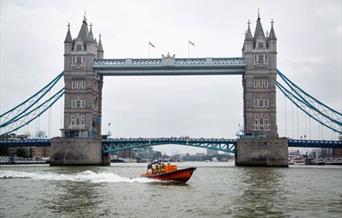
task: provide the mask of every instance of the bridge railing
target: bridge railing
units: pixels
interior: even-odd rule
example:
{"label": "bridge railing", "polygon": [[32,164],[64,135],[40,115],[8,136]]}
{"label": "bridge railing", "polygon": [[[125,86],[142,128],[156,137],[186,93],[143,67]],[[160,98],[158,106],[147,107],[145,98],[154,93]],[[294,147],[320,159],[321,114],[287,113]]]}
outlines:
{"label": "bridge railing", "polygon": [[95,64],[94,65],[95,67],[108,66],[118,67],[119,66],[154,66],[152,65],[160,66],[166,64],[166,63],[174,65],[182,65],[180,66],[189,65],[241,65],[245,66],[245,59],[240,57],[236,57],[232,58],[172,58],[170,63],[166,61],[162,58],[144,59],[133,59],[129,58],[125,59],[99,59],[95,60]]}

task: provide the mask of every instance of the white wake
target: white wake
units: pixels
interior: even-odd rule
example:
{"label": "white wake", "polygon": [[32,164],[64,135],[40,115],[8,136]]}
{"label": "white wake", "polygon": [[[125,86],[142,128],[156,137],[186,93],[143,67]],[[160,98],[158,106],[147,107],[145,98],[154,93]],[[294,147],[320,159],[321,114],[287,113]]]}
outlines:
{"label": "white wake", "polygon": [[79,173],[71,174],[61,174],[50,172],[28,172],[18,171],[4,170],[0,170],[0,179],[23,178],[29,178],[35,180],[44,180],[67,181],[78,181],[80,182],[85,181],[95,183],[147,183],[154,182],[156,181],[151,179],[142,177],[132,178],[123,177],[110,172],[95,172],[87,170]]}

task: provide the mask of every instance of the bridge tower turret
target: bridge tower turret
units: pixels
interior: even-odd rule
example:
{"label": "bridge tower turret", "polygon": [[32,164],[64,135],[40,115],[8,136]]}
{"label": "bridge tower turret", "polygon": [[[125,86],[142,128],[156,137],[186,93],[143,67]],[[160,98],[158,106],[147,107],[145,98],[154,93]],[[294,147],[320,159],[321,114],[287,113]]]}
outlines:
{"label": "bridge tower turret", "polygon": [[64,123],[64,128],[62,131],[62,136],[66,138],[85,138],[100,139],[101,135],[101,109],[100,104],[102,89],[103,79],[94,72],[92,67],[97,56],[98,47],[93,35],[91,23],[89,31],[88,24],[85,16],[78,35],[78,37],[72,40],[72,45],[70,50],[70,32],[68,29],[67,37],[67,41],[65,44],[65,67],[64,71],[65,89]]}
{"label": "bridge tower turret", "polygon": [[70,23],[68,23],[68,29],[66,37],[64,43],[64,55],[66,56],[71,54],[72,46],[73,43],[72,38],[70,31]]}
{"label": "bridge tower turret", "polygon": [[103,59],[104,52],[102,44],[101,35],[100,33],[99,37],[99,41],[97,47],[97,58],[99,59]]}
{"label": "bridge tower turret", "polygon": [[102,76],[97,75],[93,68],[94,60],[99,57],[103,58],[103,52],[102,43],[97,44],[96,40],[93,35],[92,24],[90,24],[90,30],[85,15],[78,35],[75,39],[72,39],[70,31],[70,25],[68,25],[68,30],[64,44],[65,49],[64,54],[64,79],[65,85],[64,108],[64,127],[62,130],[62,138],[53,140],[52,145],[51,165],[60,165],[101,164],[102,160],[101,141],[101,112],[102,110],[101,105],[103,80]]}
{"label": "bridge tower turret", "polygon": [[243,75],[243,97],[244,135],[238,141],[236,149],[236,165],[241,166],[287,166],[287,153],[288,155],[287,139],[278,137],[276,115],[276,87],[277,51],[277,40],[273,26],[273,20],[269,35],[265,35],[261,22],[259,12],[253,37],[252,35],[249,21],[242,50],[242,54],[245,59],[246,64],[245,71]]}
{"label": "bridge tower turret", "polygon": [[277,66],[276,61],[276,57],[277,53],[276,48],[276,39],[272,23],[271,32],[269,36],[265,36],[261,22],[260,16],[258,16],[255,30],[253,38],[250,29],[250,24],[248,21],[248,27],[242,51],[244,57],[246,61],[246,70],[243,76],[244,100],[244,130],[246,135],[269,138],[274,138],[278,136],[277,132],[276,117],[276,88],[275,84],[276,78],[276,70]]}

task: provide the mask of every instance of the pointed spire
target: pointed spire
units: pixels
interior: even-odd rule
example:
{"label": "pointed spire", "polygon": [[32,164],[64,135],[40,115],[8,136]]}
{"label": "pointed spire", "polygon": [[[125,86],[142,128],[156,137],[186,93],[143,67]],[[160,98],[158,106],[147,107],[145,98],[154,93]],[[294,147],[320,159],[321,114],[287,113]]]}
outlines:
{"label": "pointed spire", "polygon": [[274,22],[272,18],[271,24],[271,28],[270,33],[268,39],[271,40],[277,40],[273,26]]}
{"label": "pointed spire", "polygon": [[88,25],[86,20],[86,16],[84,14],[84,19],[82,23],[82,25],[77,38],[82,40],[83,41],[87,41],[89,32],[88,29]]}
{"label": "pointed spire", "polygon": [[248,28],[245,36],[245,40],[252,40],[252,34],[250,28],[250,23],[251,25],[250,20],[248,20],[248,24],[247,22],[248,26]]}
{"label": "pointed spire", "polygon": [[86,14],[86,12],[84,12],[83,22],[86,23],[87,23]]}
{"label": "pointed spire", "polygon": [[265,35],[261,24],[260,17],[260,12],[258,8],[258,15],[256,27],[254,35],[254,38],[258,38],[256,37],[260,36],[264,38],[265,38]]}
{"label": "pointed spire", "polygon": [[97,50],[99,52],[104,52],[101,39],[101,34],[99,34],[99,40]]}
{"label": "pointed spire", "polygon": [[70,23],[68,23],[68,29],[66,37],[64,43],[72,43],[72,39],[70,31]]}
{"label": "pointed spire", "polygon": [[93,42],[94,42],[94,39],[92,30],[92,26],[93,26],[91,22],[90,24],[90,28],[88,36],[88,40],[86,41]]}

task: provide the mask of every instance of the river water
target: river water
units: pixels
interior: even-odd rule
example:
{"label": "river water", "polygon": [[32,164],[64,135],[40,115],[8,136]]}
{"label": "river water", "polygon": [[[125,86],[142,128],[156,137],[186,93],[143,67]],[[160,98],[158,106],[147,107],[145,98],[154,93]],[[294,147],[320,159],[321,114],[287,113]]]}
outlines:
{"label": "river water", "polygon": [[185,162],[179,163],[179,167],[194,166],[198,168],[186,185],[179,185],[151,180],[138,176],[146,169],[146,164],[129,163],[119,164],[113,164],[109,167],[50,167],[46,165],[24,165],[0,166],[0,217],[338,217],[342,217],[342,166],[291,166],[287,168],[258,168],[234,167],[234,162],[221,163]]}

